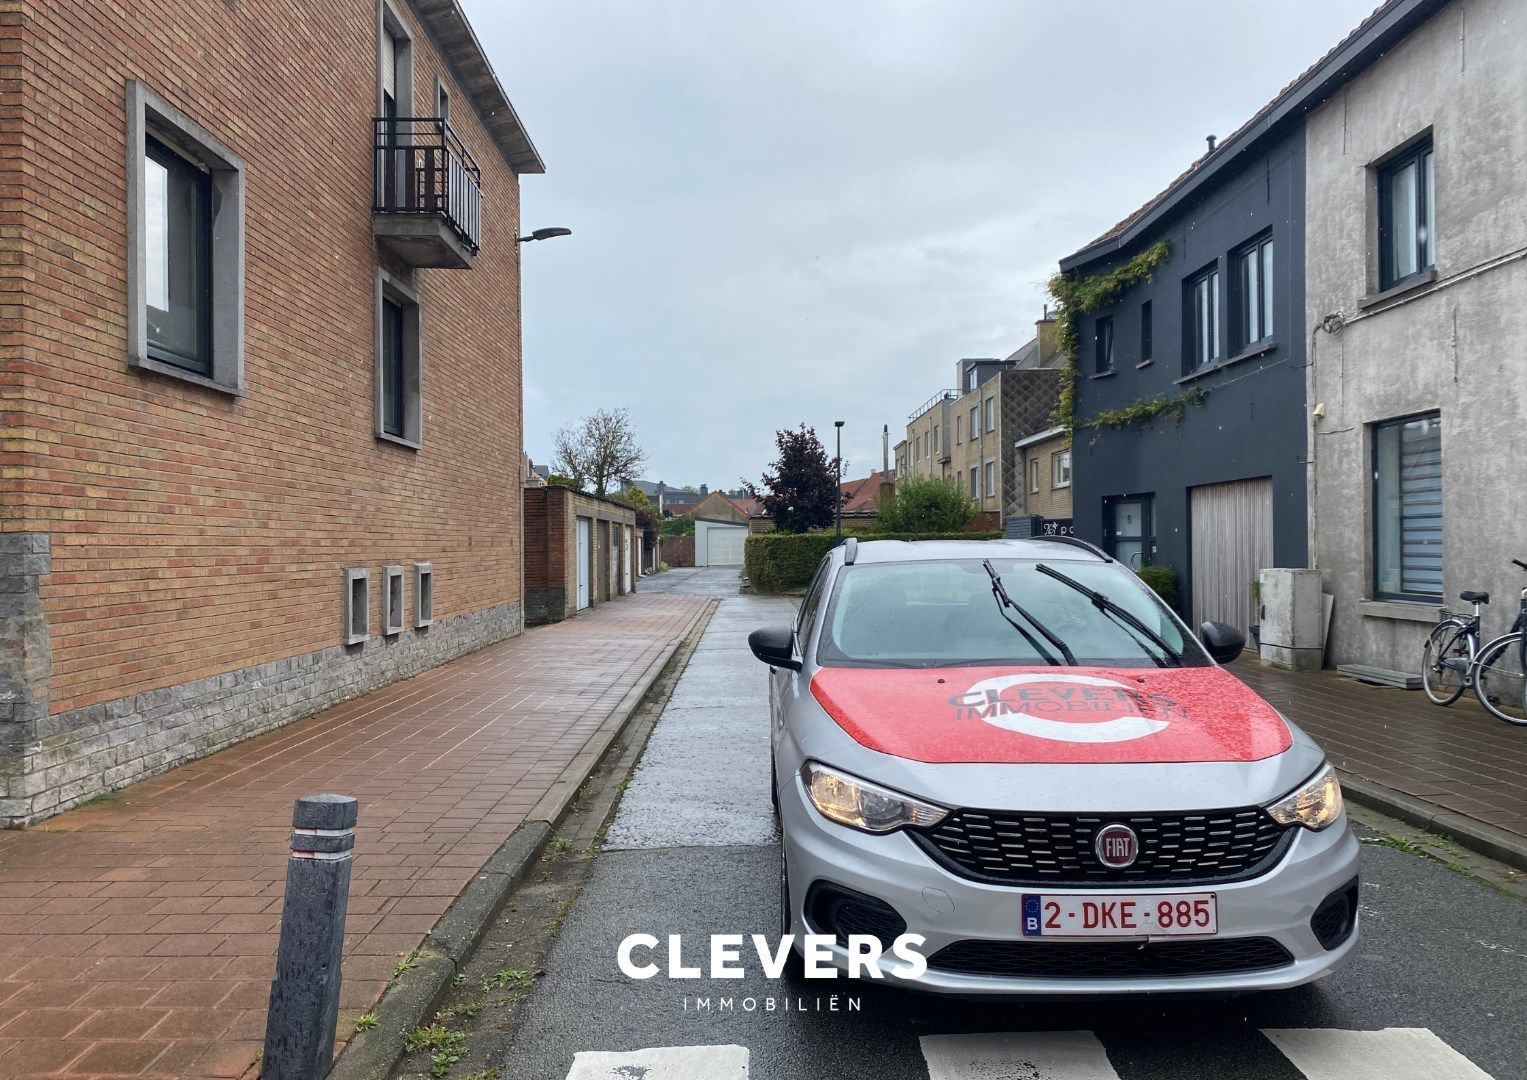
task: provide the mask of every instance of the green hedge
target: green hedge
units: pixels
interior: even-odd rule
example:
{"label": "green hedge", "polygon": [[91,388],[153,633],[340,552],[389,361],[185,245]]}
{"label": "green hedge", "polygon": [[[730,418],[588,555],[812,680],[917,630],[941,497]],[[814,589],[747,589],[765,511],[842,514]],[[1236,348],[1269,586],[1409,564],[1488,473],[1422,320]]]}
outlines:
{"label": "green hedge", "polygon": [[1178,607],[1180,597],[1176,572],[1172,567],[1158,564],[1150,564],[1141,567],[1136,572],[1143,582],[1155,592],[1161,600],[1175,611]]}
{"label": "green hedge", "polygon": [[[837,545],[834,533],[761,533],[746,538],[744,570],[751,586],[761,592],[787,592],[806,588],[824,555]],[[845,539],[852,535],[863,541],[876,540],[987,540],[1000,538],[1002,534],[997,532],[971,532],[931,534],[844,532]]]}

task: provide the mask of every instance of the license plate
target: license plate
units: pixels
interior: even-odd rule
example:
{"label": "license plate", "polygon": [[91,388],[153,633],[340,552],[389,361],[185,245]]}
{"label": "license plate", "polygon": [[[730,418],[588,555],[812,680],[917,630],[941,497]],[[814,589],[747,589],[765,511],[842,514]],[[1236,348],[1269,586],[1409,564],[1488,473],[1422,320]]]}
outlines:
{"label": "license plate", "polygon": [[1211,893],[1136,894],[1023,894],[1023,936],[1077,937],[1205,936],[1217,934],[1217,894]]}

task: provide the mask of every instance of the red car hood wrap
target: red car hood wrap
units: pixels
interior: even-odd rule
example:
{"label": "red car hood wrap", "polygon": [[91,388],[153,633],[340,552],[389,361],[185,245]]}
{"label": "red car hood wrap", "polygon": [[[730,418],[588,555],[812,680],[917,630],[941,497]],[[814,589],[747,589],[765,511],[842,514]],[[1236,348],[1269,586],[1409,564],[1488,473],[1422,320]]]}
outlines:
{"label": "red car hood wrap", "polygon": [[1161,669],[963,667],[942,669],[820,668],[809,687],[818,704],[854,739],[871,750],[926,763],[994,763],[1113,764],[1257,761],[1283,753],[1292,745],[1291,731],[1278,713],[1232,674],[1213,667]]}

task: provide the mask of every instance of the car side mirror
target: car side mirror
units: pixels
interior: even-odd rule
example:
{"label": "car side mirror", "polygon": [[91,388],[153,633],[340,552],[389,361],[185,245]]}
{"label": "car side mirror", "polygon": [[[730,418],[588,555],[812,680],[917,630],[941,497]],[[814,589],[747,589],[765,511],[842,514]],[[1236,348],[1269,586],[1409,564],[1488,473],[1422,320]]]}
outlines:
{"label": "car side mirror", "polygon": [[774,667],[797,671],[801,670],[802,664],[794,655],[794,634],[790,627],[773,627],[754,630],[748,638],[750,648],[756,658]]}
{"label": "car side mirror", "polygon": [[1218,663],[1228,663],[1238,658],[1246,646],[1246,638],[1239,630],[1226,624],[1213,621],[1205,621],[1200,628],[1200,636],[1210,656]]}

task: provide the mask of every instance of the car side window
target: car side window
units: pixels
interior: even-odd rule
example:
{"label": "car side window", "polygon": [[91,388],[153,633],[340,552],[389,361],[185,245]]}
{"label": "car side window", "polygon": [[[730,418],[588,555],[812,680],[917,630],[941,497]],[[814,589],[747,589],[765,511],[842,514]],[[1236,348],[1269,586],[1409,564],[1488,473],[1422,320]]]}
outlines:
{"label": "car side window", "polygon": [[830,556],[823,559],[809,586],[800,608],[796,626],[796,633],[798,645],[804,655],[807,647],[806,637],[815,621],[825,590],[825,584],[828,577]]}

